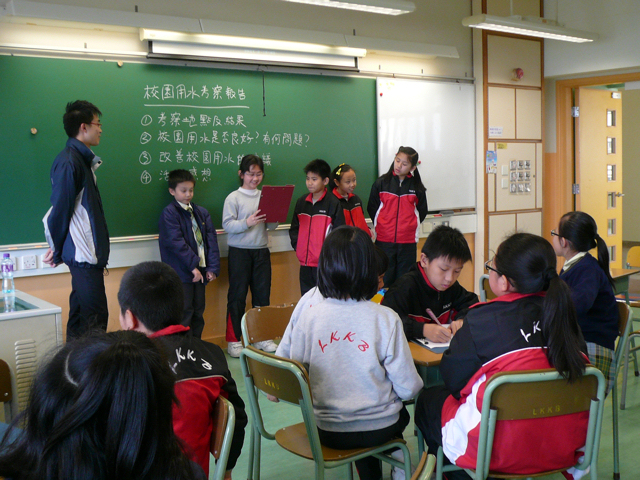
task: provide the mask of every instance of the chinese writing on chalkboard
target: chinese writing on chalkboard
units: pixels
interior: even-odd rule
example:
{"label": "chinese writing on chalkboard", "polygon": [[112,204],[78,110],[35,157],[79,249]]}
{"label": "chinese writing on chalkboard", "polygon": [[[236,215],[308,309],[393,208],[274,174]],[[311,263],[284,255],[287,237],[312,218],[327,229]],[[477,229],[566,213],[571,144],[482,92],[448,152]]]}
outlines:
{"label": "chinese writing on chalkboard", "polygon": [[266,166],[271,166],[272,160],[270,150],[276,147],[298,148],[307,146],[310,136],[306,133],[291,131],[256,130],[252,125],[251,109],[244,88],[235,86],[168,84],[146,84],[142,90],[144,112],[140,120],[141,129],[139,139],[141,148],[138,159],[140,164],[146,167],[140,178],[141,183],[148,184],[155,179],[165,181],[169,171],[175,168],[186,168],[199,180],[205,182],[210,181],[216,167],[229,166],[236,169],[245,154],[254,153],[262,157]]}

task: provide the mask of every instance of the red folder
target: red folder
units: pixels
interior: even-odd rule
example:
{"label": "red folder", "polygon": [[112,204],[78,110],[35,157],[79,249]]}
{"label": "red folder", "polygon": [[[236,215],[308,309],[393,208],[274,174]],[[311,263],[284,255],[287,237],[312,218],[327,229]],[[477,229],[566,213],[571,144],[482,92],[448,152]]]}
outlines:
{"label": "red folder", "polygon": [[284,186],[263,186],[259,206],[260,211],[259,215],[266,214],[266,223],[282,223],[286,222],[287,217],[294,189],[294,185],[286,185]]}

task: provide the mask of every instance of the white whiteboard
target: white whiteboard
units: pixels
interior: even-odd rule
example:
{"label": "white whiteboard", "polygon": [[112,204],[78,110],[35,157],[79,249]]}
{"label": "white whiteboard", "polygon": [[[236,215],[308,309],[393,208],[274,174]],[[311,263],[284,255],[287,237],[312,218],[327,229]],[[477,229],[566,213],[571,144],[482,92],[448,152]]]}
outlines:
{"label": "white whiteboard", "polygon": [[412,146],[419,154],[420,164],[418,168],[427,190],[428,211],[437,211],[464,208],[476,208],[475,115],[475,102],[474,85],[457,83],[383,78],[377,78],[378,174],[387,173],[399,146]]}

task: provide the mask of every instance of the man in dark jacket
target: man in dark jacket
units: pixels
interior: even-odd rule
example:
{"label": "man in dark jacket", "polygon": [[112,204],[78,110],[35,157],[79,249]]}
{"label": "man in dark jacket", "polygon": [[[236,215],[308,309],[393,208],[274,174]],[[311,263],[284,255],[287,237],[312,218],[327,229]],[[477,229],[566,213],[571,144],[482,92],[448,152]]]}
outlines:
{"label": "man in dark jacket", "polygon": [[106,329],[108,321],[108,309],[104,283],[104,270],[107,265],[110,251],[109,235],[99,191],[96,182],[95,171],[103,161],[91,151],[91,147],[99,145],[102,130],[100,120],[101,112],[96,106],[86,101],[79,100],[68,104],[62,121],[68,137],[65,149],[57,156],[52,166],[50,175],[52,186],[51,202],[52,206],[43,219],[47,241],[50,247],[43,260],[54,268],[64,262],[69,268],[72,279],[69,319],[67,325],[67,339],[78,337],[92,328]]}

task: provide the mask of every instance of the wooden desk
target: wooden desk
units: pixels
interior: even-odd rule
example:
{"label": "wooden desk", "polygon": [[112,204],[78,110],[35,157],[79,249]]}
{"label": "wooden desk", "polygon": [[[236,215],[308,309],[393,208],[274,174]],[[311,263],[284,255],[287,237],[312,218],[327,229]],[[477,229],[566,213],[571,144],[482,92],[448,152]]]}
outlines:
{"label": "wooden desk", "polygon": [[614,281],[614,292],[616,295],[620,294],[624,294],[626,303],[629,304],[629,297],[628,293],[629,289],[629,277],[635,274],[640,273],[640,269],[633,268],[629,269],[611,268],[610,270],[612,277]]}
{"label": "wooden desk", "polygon": [[442,357],[442,353],[435,353],[423,347],[412,342],[408,342],[412,357],[417,368],[424,382],[424,388],[440,384],[442,384],[442,381],[438,367]]}

